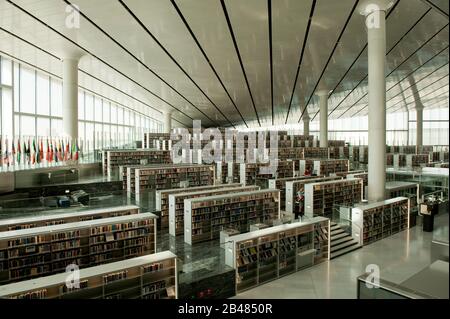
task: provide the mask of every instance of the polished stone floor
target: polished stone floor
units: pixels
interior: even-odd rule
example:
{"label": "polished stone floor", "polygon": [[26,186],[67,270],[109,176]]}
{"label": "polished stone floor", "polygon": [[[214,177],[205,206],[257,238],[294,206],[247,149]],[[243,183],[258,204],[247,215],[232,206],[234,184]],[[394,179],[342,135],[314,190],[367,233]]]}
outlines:
{"label": "polished stone floor", "polygon": [[[279,299],[283,298],[296,299],[356,299],[356,278],[365,272],[366,266],[374,264],[379,266],[381,278],[399,284],[419,271],[431,264],[430,255],[430,250],[433,233],[423,232],[419,225],[409,230],[394,235],[332,260],[257,287],[239,294],[236,298],[270,298]],[[448,214],[436,216],[435,221],[434,236],[438,235],[448,238]]]}

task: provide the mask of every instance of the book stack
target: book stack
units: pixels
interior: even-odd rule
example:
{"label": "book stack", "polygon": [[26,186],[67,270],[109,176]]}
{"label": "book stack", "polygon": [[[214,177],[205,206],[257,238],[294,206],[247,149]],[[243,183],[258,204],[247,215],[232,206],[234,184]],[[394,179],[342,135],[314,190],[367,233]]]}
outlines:
{"label": "book stack", "polygon": [[326,147],[305,147],[304,150],[304,158],[327,159],[329,158],[329,149]]}
{"label": "book stack", "polygon": [[80,269],[78,286],[71,282],[67,283],[68,275],[64,272],[53,275],[0,286],[0,297],[14,299],[122,299],[170,299],[177,298],[177,271],[176,256],[169,251],[157,253],[92,267]]}

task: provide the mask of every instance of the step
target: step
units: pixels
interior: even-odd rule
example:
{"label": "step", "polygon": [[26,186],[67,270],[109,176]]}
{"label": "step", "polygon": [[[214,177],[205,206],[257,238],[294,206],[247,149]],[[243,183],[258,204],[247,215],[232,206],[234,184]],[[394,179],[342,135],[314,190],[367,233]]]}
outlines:
{"label": "step", "polygon": [[334,247],[343,243],[348,242],[353,240],[354,239],[350,236],[347,236],[336,240],[332,240],[331,243],[331,248],[333,251],[333,247]]}
{"label": "step", "polygon": [[344,232],[345,233],[336,234],[338,235],[331,236],[331,243],[332,243],[336,240],[341,239],[341,238],[349,236],[348,234]]}
{"label": "step", "polygon": [[360,248],[362,248],[362,246],[360,245],[352,245],[338,251],[332,252],[330,255],[330,259],[332,259],[350,252]]}
{"label": "step", "polygon": [[358,245],[358,242],[354,240],[350,241],[347,241],[338,245],[331,247],[331,252],[335,252],[341,249],[343,249],[349,246],[356,245]]}
{"label": "step", "polygon": [[331,237],[332,237],[338,234],[345,233],[345,231],[343,229],[339,228],[340,229],[332,230],[331,233]]}
{"label": "step", "polygon": [[338,225],[334,225],[329,228],[332,230],[334,230],[342,228]]}

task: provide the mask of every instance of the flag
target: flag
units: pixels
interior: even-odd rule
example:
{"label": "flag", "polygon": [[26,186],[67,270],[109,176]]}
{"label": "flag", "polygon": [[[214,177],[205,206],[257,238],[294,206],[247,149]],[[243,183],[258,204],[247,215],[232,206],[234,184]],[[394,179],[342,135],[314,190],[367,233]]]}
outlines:
{"label": "flag", "polygon": [[17,155],[17,160],[18,164],[21,164],[21,157],[22,149],[21,151],[20,137],[18,140]]}
{"label": "flag", "polygon": [[70,159],[70,150],[69,141],[68,139],[65,147],[64,161],[66,161]]}
{"label": "flag", "polygon": [[39,149],[40,149],[39,153],[40,157],[39,159],[41,163],[42,162],[44,158],[44,154],[43,141],[41,137],[40,142]]}
{"label": "flag", "polygon": [[33,138],[31,153],[31,163],[34,164],[35,164],[36,160],[36,147],[35,138]]}
{"label": "flag", "polygon": [[5,149],[4,160],[4,164],[6,164],[9,168],[9,159],[8,142],[8,138],[6,138],[5,141]]}
{"label": "flag", "polygon": [[12,143],[12,150],[11,154],[12,158],[11,157],[12,162],[11,160],[12,163],[10,164],[15,165],[16,154],[15,143],[13,138]]}
{"label": "flag", "polygon": [[78,161],[78,141],[76,140],[77,141],[73,142],[72,149],[73,147],[73,160]]}

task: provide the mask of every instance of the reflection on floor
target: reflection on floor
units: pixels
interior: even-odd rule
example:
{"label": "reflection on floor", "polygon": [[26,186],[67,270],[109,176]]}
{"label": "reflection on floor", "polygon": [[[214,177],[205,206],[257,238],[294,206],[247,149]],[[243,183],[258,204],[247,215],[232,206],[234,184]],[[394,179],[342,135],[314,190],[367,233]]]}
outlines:
{"label": "reflection on floor", "polygon": [[[364,247],[348,254],[332,260],[271,282],[239,294],[236,298],[267,298],[280,299],[284,298],[295,299],[303,298],[314,299],[344,298],[349,299],[356,298],[356,278],[364,272],[367,265],[374,264],[379,266],[381,277],[395,283],[400,283],[426,267],[430,264],[430,250],[433,233],[423,232],[419,225],[407,231],[402,232]],[[440,233],[448,239],[448,222],[449,214],[436,216],[434,234]]]}

